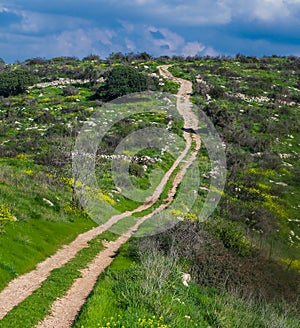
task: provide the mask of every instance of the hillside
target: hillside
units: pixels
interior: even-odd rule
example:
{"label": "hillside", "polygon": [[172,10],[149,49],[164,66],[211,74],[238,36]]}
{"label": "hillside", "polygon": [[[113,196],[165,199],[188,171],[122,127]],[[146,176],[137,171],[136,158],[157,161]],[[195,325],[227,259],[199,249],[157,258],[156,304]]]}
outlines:
{"label": "hillside", "polygon": [[[108,222],[113,215],[125,214],[126,219],[119,219],[105,232],[96,237],[69,262],[51,273],[40,288],[0,320],[0,327],[33,327],[46,316],[54,300],[64,295],[81,272],[100,251],[135,223],[137,231],[122,248],[111,266],[102,273],[96,286],[75,322],[74,327],[118,326],[135,327],[239,327],[244,325],[251,327],[297,327],[299,317],[300,255],[299,175],[300,171],[300,60],[296,57],[246,57],[238,54],[235,58],[152,58],[142,53],[134,56],[118,55],[104,60],[92,55],[83,59],[60,57],[49,60],[37,58],[10,65],[2,65],[0,73],[0,230],[0,291],[15,278],[31,270],[81,233]],[[217,205],[209,219],[205,219],[203,209],[213,207]],[[189,273],[188,288],[182,284],[182,273]],[[165,176],[166,181],[158,195],[155,191]],[[181,91],[184,82],[193,87]],[[165,136],[152,136],[164,130]],[[87,154],[95,156],[90,163]],[[161,65],[168,65],[164,74]],[[226,159],[226,167],[222,160],[223,152]],[[195,124],[196,117],[200,118],[199,125]],[[224,186],[221,178],[225,172]]]}

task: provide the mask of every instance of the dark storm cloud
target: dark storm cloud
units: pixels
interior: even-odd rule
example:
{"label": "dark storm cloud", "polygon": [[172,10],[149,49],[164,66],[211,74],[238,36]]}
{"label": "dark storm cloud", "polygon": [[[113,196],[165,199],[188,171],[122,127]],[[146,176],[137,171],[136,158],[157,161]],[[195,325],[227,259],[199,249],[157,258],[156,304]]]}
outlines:
{"label": "dark storm cloud", "polygon": [[147,51],[155,55],[172,55],[219,54],[232,55],[239,53],[258,55],[271,53],[300,55],[300,0],[185,0],[106,0],[53,0],[49,1],[33,0],[0,0],[0,56],[11,61],[24,58],[39,56],[49,57],[63,55],[74,55],[80,57],[93,52],[105,57],[113,51],[134,52]]}

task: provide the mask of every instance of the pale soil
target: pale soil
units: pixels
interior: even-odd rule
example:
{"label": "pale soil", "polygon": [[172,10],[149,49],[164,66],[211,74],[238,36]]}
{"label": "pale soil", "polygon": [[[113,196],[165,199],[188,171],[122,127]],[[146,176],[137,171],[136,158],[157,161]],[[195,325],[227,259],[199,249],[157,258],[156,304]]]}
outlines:
{"label": "pale soil", "polygon": [[[187,159],[184,165],[176,176],[172,184],[172,189],[169,191],[168,196],[161,205],[152,212],[138,220],[137,223],[115,241],[107,243],[105,249],[100,252],[82,273],[82,277],[74,281],[73,285],[64,297],[55,301],[52,306],[50,315],[37,325],[37,327],[70,327],[73,321],[95,284],[100,273],[113,261],[113,257],[121,245],[125,243],[144,221],[148,219],[155,214],[160,212],[170,204],[175,196],[176,190],[188,168],[193,162],[201,145],[200,137],[196,134],[191,134],[184,131],[184,136],[186,140],[186,148],[174,163],[170,170],[167,172],[151,197],[148,198],[143,205],[132,211],[128,211],[114,216],[108,221],[102,225],[80,235],[70,244],[57,251],[54,255],[37,265],[36,269],[12,281],[0,294],[0,320],[15,306],[21,302],[30,295],[35,290],[40,287],[41,283],[47,278],[53,269],[61,267],[75,256],[77,252],[83,248],[88,246],[87,242],[111,227],[115,223],[124,218],[134,213],[142,211],[150,207],[157,202],[165,186],[171,175],[189,151],[194,138],[196,145],[195,149]],[[192,113],[189,98],[192,88],[191,82],[182,79],[176,78],[168,71],[168,66],[161,66],[159,69],[162,76],[180,83],[181,85],[178,93],[177,108],[179,112],[183,117],[185,123],[183,127],[197,129],[198,123],[198,118]]]}

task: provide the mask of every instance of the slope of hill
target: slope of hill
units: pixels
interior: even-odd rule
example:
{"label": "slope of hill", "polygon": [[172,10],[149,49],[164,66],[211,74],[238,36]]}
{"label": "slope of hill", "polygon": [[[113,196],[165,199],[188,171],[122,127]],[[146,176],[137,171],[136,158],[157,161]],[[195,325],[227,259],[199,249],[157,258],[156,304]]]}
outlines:
{"label": "slope of hill", "polygon": [[[4,66],[5,75],[0,75],[0,86],[4,84],[8,72],[14,70],[31,76],[31,80],[22,80],[17,92],[4,93],[0,100],[0,153],[1,157],[0,194],[2,232],[0,236],[0,283],[2,288],[14,277],[30,270],[64,244],[68,243],[80,233],[95,226],[75,192],[78,186],[71,175],[72,152],[76,138],[85,120],[93,126],[92,115],[103,106],[104,110],[108,88],[113,88],[116,95],[147,89],[152,91],[177,93],[179,85],[159,75],[158,66],[167,62],[173,75],[191,81],[193,85],[192,99],[195,111],[202,110],[212,121],[225,145],[227,161],[227,181],[218,208],[206,223],[197,222],[211,182],[210,160],[204,144],[198,155],[201,183],[196,192],[193,207],[185,210],[172,208],[173,216],[183,221],[169,231],[135,241],[131,240],[112,267],[102,276],[94,293],[84,308],[75,326],[95,327],[99,322],[104,326],[109,322],[124,326],[190,327],[207,325],[219,327],[239,327],[248,312],[249,327],[276,327],[274,322],[278,320],[278,327],[296,327],[297,319],[295,314],[283,314],[298,309],[300,226],[299,206],[300,94],[300,60],[294,57],[245,57],[240,55],[235,58],[160,58],[146,62],[138,56],[127,61],[126,56],[116,59],[102,60],[92,56],[81,60],[61,57],[50,60],[32,59],[23,63]],[[153,114],[146,111],[142,116],[134,115],[119,121],[109,130],[97,151],[98,159],[96,173],[100,183],[99,198],[121,213],[138,207],[140,202],[127,198],[114,186],[111,165],[115,148],[127,135],[141,128],[156,126],[167,128],[182,139],[183,120],[176,120],[162,111]],[[145,190],[157,181],[151,177],[157,168],[166,173],[175,159],[172,154],[153,147],[140,151],[128,168],[134,185]],[[137,72],[134,85],[125,88],[112,73],[123,74],[122,65],[130,66],[130,74]],[[181,272],[191,272],[192,280],[190,290],[181,285]],[[185,189],[193,179],[193,175],[187,174],[184,193],[192,193]],[[105,306],[100,312],[93,310],[104,302]],[[288,303],[277,309],[271,304]],[[121,318],[108,319],[116,312]],[[144,157],[157,160],[145,162]],[[34,79],[35,86],[27,86]],[[241,294],[249,300],[240,300]],[[114,301],[109,306],[108,298]],[[126,76],[121,79],[127,84]]]}
{"label": "slope of hill", "polygon": [[292,249],[296,250],[295,256],[299,255],[299,185],[297,181],[299,170],[299,149],[300,145],[299,124],[299,59],[293,58],[250,58],[238,57],[234,60],[226,60],[200,61],[183,65],[182,69],[174,67],[173,71],[180,75],[187,76],[194,81],[195,90],[194,100],[211,118],[226,144],[228,168],[229,172],[226,189],[221,206],[221,216],[231,220],[244,223],[250,231],[255,231],[278,245],[293,257]]}

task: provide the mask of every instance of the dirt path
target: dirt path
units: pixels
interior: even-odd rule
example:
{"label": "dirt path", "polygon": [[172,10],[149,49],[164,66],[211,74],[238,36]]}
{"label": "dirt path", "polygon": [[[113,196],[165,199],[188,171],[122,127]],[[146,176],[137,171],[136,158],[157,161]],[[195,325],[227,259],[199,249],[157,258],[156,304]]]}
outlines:
{"label": "dirt path", "polygon": [[[163,203],[151,213],[143,217],[132,227],[115,241],[108,243],[106,249],[100,252],[90,264],[87,268],[82,271],[82,277],[76,280],[65,296],[53,303],[51,310],[51,314],[36,327],[70,327],[76,315],[92,290],[100,273],[112,262],[113,256],[120,246],[125,243],[144,221],[165,208],[172,202],[176,192],[176,190],[188,168],[193,162],[201,145],[200,136],[184,132],[184,136],[186,140],[186,148],[178,158],[157,187],[152,196],[147,199],[144,204],[132,211],[128,211],[118,215],[113,216],[110,220],[100,226],[78,236],[73,242],[59,250],[54,255],[37,265],[36,269],[12,281],[0,294],[0,320],[15,306],[21,302],[35,290],[40,287],[41,283],[46,280],[52,270],[61,267],[69,261],[83,248],[88,246],[88,241],[110,228],[114,224],[120,220],[134,213],[142,211],[150,207],[157,202],[165,186],[171,175],[189,151],[193,140],[195,141],[196,147],[174,179],[172,187]],[[196,129],[198,124],[198,118],[192,113],[189,98],[192,88],[191,82],[182,79],[174,78],[168,71],[168,66],[161,66],[159,69],[161,74],[165,77],[173,80],[181,84],[178,94],[177,108],[184,118],[184,127],[187,129]]]}

